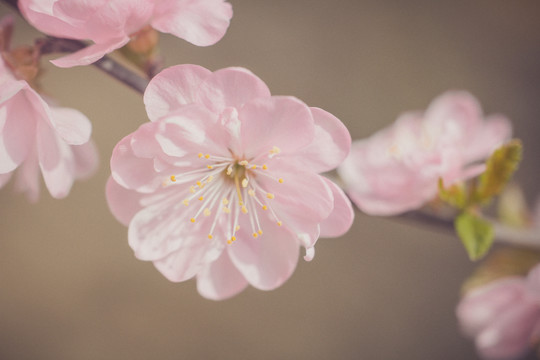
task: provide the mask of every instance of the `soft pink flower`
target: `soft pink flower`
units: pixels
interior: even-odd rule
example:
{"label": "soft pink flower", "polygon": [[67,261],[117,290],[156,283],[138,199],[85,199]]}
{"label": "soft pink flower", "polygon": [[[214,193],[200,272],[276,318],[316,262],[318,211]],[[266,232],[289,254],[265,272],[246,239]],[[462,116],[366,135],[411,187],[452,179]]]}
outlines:
{"label": "soft pink flower", "polygon": [[199,46],[206,46],[214,44],[222,38],[228,28],[232,14],[232,6],[223,0],[55,0],[20,0],[19,5],[23,14],[30,23],[44,33],[58,37],[83,40],[90,40],[94,43],[82,50],[53,61],[56,66],[69,67],[93,63],[105,55],[127,44],[132,36],[148,25],[161,32],[172,34]]}
{"label": "soft pink flower", "polygon": [[435,197],[438,191],[438,179],[442,178],[446,185],[478,175],[485,167],[474,163],[486,159],[511,133],[511,125],[507,119],[499,115],[488,116],[485,120],[479,104],[473,96],[466,92],[453,91],[445,93],[434,100],[425,112],[410,112],[402,114],[395,123],[366,139],[354,142],[348,157],[339,169],[339,173],[346,185],[346,190],[355,204],[363,211],[372,215],[392,215],[419,208]]}
{"label": "soft pink flower", "polygon": [[61,198],[67,196],[75,179],[87,177],[93,172],[97,164],[97,154],[93,144],[90,140],[91,124],[83,114],[73,109],[49,106],[33,88],[25,80],[17,80],[0,56],[0,188],[5,185],[16,170],[15,189],[26,193],[30,201],[36,201],[39,196],[39,170],[52,197]]}
{"label": "soft pink flower", "polygon": [[530,272],[527,278],[514,276],[495,281],[472,291],[463,298],[457,308],[457,315],[464,333],[468,336],[474,338],[478,352],[484,359],[515,359],[520,357],[530,350],[532,345],[540,341],[540,265],[536,265]]}
{"label": "soft pink flower", "polygon": [[164,70],[151,81],[143,98],[151,121],[120,141],[114,150],[111,160],[112,175],[107,186],[107,197],[110,208],[119,221],[129,226],[129,243],[139,259],[153,262],[159,271],[171,281],[180,282],[196,276],[198,291],[209,299],[224,299],[241,291],[249,284],[259,289],[268,290],[278,287],[288,279],[297,264],[300,245],[306,248],[306,261],[314,256],[314,245],[318,238],[339,236],[349,229],[354,215],[349,201],[336,184],[317,174],[335,168],[347,155],[350,145],[350,134],[337,118],[321,109],[309,107],[294,97],[271,96],[264,82],[247,70],[240,68],[228,68],[213,72],[195,65],[181,65]]}

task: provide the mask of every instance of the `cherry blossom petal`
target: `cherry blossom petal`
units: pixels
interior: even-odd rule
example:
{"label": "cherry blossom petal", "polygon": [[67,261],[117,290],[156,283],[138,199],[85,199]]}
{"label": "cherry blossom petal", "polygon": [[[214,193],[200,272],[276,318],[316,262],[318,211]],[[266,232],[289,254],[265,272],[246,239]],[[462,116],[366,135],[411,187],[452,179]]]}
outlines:
{"label": "cherry blossom petal", "polygon": [[50,126],[43,122],[39,122],[37,126],[37,148],[39,164],[44,178],[45,183],[51,195],[56,198],[62,198],[68,195],[74,180],[74,168],[73,155],[68,145],[61,141]]}
{"label": "cherry blossom petal", "polygon": [[232,67],[219,70],[213,73],[203,81],[199,89],[198,96],[198,101],[216,114],[220,114],[226,107],[234,107],[238,108],[250,101],[259,98],[265,98],[270,97],[270,91],[264,82],[248,70],[243,68]]}
{"label": "cherry blossom petal", "polygon": [[192,1],[186,0],[178,0],[174,2],[168,1],[157,2],[154,17],[151,23],[152,26],[159,31],[172,34],[198,46],[207,46],[212,45],[219,41],[224,35],[229,25],[232,14],[232,8],[230,4],[221,0]]}
{"label": "cherry blossom petal", "polygon": [[282,184],[278,180],[261,178],[261,188],[274,196],[270,201],[277,214],[283,217],[284,224],[291,223],[291,227],[296,220],[307,220],[312,223],[318,223],[327,219],[334,207],[334,200],[331,189],[326,184],[324,178],[317,174],[297,171],[296,173],[289,172],[282,176],[284,180]]}
{"label": "cherry blossom petal", "polygon": [[530,349],[531,341],[531,335],[535,327],[540,320],[540,309],[537,304],[527,303],[512,307],[503,313],[498,315],[497,319],[486,329],[480,333],[476,339],[476,345],[478,350],[482,357],[489,359],[507,359],[519,357]]}
{"label": "cherry blossom petal", "polygon": [[331,181],[325,178],[322,178],[332,191],[334,202],[334,207],[329,217],[320,224],[320,236],[325,237],[338,237],[344,235],[350,228],[354,220],[354,211],[350,201],[341,188]]}
{"label": "cherry blossom petal", "polygon": [[92,129],[92,126],[87,117],[80,112],[74,109],[68,108],[53,107],[49,109],[51,115],[50,120],[57,133],[67,144],[76,145],[80,145],[89,141]]}
{"label": "cherry blossom petal", "polygon": [[341,121],[331,114],[321,109],[312,107],[310,109],[314,120],[315,128],[315,138],[310,145],[300,151],[295,157],[296,162],[310,168],[313,171],[319,173],[329,171],[340,165],[349,153],[351,144],[351,138],[347,129]]}
{"label": "cherry blossom petal", "polygon": [[[33,97],[29,94],[24,85],[19,82],[15,86],[19,91],[15,92],[9,91],[2,91],[2,95],[7,92],[11,93],[11,97],[7,98],[0,106],[0,173],[5,173],[13,170],[23,162],[32,147],[35,134],[35,122],[40,116],[32,105]],[[7,84],[6,88],[11,86]],[[14,117],[12,114],[18,114]]]}
{"label": "cherry blossom petal", "polygon": [[[118,184],[126,188],[137,190],[141,192],[150,192],[161,186],[163,180],[156,173],[154,169],[154,162],[152,158],[142,158],[135,156],[131,147],[131,139],[133,134],[127,136],[118,143],[113,150],[111,158],[111,166],[112,176]],[[142,127],[147,126],[151,126],[152,123],[142,124]]]}
{"label": "cherry blossom petal", "polygon": [[33,149],[18,169],[15,175],[15,190],[19,192],[25,193],[26,196],[29,202],[34,203],[38,201],[40,193],[40,182],[41,178],[39,173],[40,169],[38,160],[37,151]]}
{"label": "cherry blossom petal", "polygon": [[250,157],[269,154],[276,147],[281,155],[295,152],[302,148],[307,146],[314,141],[315,133],[314,120],[308,107],[298,99],[291,97],[268,97],[254,100],[244,105],[239,111],[239,118],[241,122],[241,145],[245,156]]}
{"label": "cherry blossom petal", "polygon": [[68,37],[69,34],[73,34],[71,38],[78,38],[80,29],[66,22],[65,20],[55,17],[53,13],[53,5],[59,0],[20,0],[18,3],[21,11],[25,18],[35,27],[42,32],[52,36],[61,37]]}
{"label": "cherry blossom petal", "polygon": [[466,145],[466,149],[465,153],[467,162],[482,160],[490,156],[492,152],[506,141],[510,139],[512,132],[511,122],[505,117],[501,115],[491,115],[486,118],[482,131],[478,132]]}
{"label": "cherry blossom petal", "polygon": [[263,235],[255,239],[246,234],[239,240],[227,247],[228,252],[233,263],[251,285],[261,290],[271,290],[280,286],[290,277],[296,266],[299,254],[299,245],[294,234],[290,232],[283,226],[278,226],[268,220],[262,219],[263,223],[262,226],[265,230]]}
{"label": "cherry blossom petal", "polygon": [[130,38],[126,36],[124,37],[111,39],[106,42],[97,44],[93,44],[73,53],[51,61],[55,65],[59,67],[66,68],[77,66],[90,64],[100,59],[105,55],[123,46],[129,42]]}
{"label": "cherry blossom petal", "polygon": [[464,332],[470,336],[475,336],[488,327],[496,318],[500,314],[513,306],[523,298],[525,281],[521,277],[511,277],[496,281],[468,293],[461,301],[457,308],[456,313]]}
{"label": "cherry blossom petal", "polygon": [[159,73],[151,80],[146,89],[144,95],[144,101],[150,121],[155,121],[161,117],[167,115],[185,105],[195,102],[195,94],[202,81],[210,75],[212,72],[198,65],[178,65],[166,69]]}
{"label": "cherry blossom petal", "polygon": [[112,213],[119,222],[126,226],[128,226],[131,220],[135,215],[138,212],[143,208],[140,202],[141,198],[145,195],[132,190],[129,190],[121,186],[110,176],[106,185],[106,193],[108,206]]}
{"label": "cherry blossom petal", "polygon": [[224,251],[220,257],[215,261],[203,267],[197,275],[197,291],[204,297],[213,300],[223,300],[231,297],[237,294],[246,288],[248,283],[232,262],[227,251]]}

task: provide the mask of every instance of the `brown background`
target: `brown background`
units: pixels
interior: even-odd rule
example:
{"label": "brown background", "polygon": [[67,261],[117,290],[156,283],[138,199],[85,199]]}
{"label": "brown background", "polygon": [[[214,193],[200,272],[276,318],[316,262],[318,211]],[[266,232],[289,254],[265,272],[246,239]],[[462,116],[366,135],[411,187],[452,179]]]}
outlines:
{"label": "brown background", "polygon": [[[92,120],[101,158],[100,172],[87,182],[76,184],[67,200],[54,200],[44,191],[39,204],[31,205],[9,185],[0,192],[0,359],[464,359],[476,359],[472,343],[460,336],[454,315],[460,284],[475,266],[469,262],[457,238],[445,232],[358,214],[351,232],[339,239],[323,239],[318,242],[316,259],[310,263],[301,262],[292,278],[279,289],[268,293],[251,289],[226,302],[207,301],[197,294],[194,281],[178,284],[168,282],[148,263],[136,260],[127,244],[127,231],[108,212],[103,189],[109,173],[108,159],[115,143],[147,120],[140,96],[91,67],[59,70],[47,64],[43,85],[62,105],[80,109]],[[335,114],[348,126],[354,138],[365,137],[395,119],[404,110],[425,108],[431,99],[447,89],[468,89],[480,99],[487,113],[502,112],[514,120],[516,136],[525,142],[525,162],[518,177],[531,199],[539,192],[540,38],[540,2],[536,1],[460,1],[230,0],[236,13],[226,37],[214,47],[198,48],[170,36],[162,36],[162,49],[168,64],[195,63],[213,70],[229,66],[245,66],[265,80],[274,94],[295,95],[310,105],[321,107]],[[16,44],[28,43],[36,34],[22,21],[18,21]],[[0,4],[0,15],[10,11]]]}

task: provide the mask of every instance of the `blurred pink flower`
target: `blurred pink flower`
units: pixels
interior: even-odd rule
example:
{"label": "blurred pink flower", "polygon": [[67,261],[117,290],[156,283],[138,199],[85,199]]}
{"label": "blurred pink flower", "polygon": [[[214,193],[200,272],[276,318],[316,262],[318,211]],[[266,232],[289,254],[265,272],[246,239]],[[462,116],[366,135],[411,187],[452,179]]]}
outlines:
{"label": "blurred pink flower", "polygon": [[94,171],[97,165],[97,153],[92,142],[90,142],[91,124],[83,114],[73,109],[49,106],[33,88],[25,80],[17,80],[0,55],[0,187],[4,187],[17,169],[15,184],[16,189],[26,193],[30,201],[37,201],[39,194],[39,171],[40,169],[46,185],[52,197],[61,198],[67,196],[75,179],[87,177]]}
{"label": "blurred pink flower", "polygon": [[353,142],[350,154],[338,170],[346,186],[346,190],[355,204],[363,211],[372,215],[393,215],[419,208],[435,197],[438,191],[438,179],[442,178],[446,185],[475,176],[483,171],[484,166],[474,163],[485,159],[503,142],[511,136],[511,125],[507,119],[499,115],[493,115],[484,119],[480,105],[471,94],[461,91],[452,91],[443,94],[434,100],[425,112],[410,112],[402,114],[395,123],[366,139]]}
{"label": "blurred pink flower", "polygon": [[32,25],[46,34],[62,38],[90,40],[95,43],[74,53],[51,62],[60,67],[69,67],[93,63],[105,55],[127,44],[132,36],[148,25],[161,32],[169,33],[199,46],[206,46],[214,44],[222,38],[228,28],[232,13],[232,5],[222,0],[78,0],[20,0],[19,5],[23,14]]}
{"label": "blurred pink flower", "polygon": [[536,265],[529,273],[528,277],[509,277],[498,280],[469,292],[461,301],[457,308],[457,316],[464,333],[468,336],[475,339],[476,346],[480,356],[486,359],[517,359],[530,350],[532,346],[540,341],[540,265]]}
{"label": "blurred pink flower", "polygon": [[318,173],[333,169],[346,157],[350,146],[350,134],[337,118],[321,109],[309,107],[294,97],[271,96],[264,82],[247,70],[240,68],[227,68],[213,72],[195,65],[181,65],[164,70],[151,81],[143,98],[151,121],[120,141],[114,150],[111,160],[112,175],[107,186],[107,197],[110,208],[119,221],[129,226],[129,243],[139,259],[153,262],[159,271],[171,281],[180,282],[196,276],[199,293],[210,299],[223,299],[237,294],[249,284],[261,290],[275,289],[287,280],[297,264],[300,245],[306,248],[306,261],[314,257],[314,245],[319,237],[338,237],[350,228],[354,215],[351,205],[341,189]]}

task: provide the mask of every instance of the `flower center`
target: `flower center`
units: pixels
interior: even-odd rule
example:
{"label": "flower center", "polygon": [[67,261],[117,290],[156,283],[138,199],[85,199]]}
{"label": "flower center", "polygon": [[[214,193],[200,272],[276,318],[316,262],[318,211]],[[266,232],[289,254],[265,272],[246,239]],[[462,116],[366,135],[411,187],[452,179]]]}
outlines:
{"label": "flower center", "polygon": [[[282,184],[285,180],[273,177],[267,165],[258,163],[265,157],[261,156],[251,159],[240,158],[235,156],[225,157],[199,153],[198,157],[202,163],[200,168],[180,175],[172,175],[163,184],[167,186],[176,183],[191,183],[188,189],[186,198],[182,201],[183,205],[190,207],[194,199],[197,204],[190,220],[193,224],[201,217],[212,217],[209,228],[208,239],[214,239],[215,231],[219,226],[219,234],[229,245],[237,240],[237,233],[240,229],[240,221],[244,224],[248,223],[251,228],[252,237],[256,238],[263,235],[259,213],[260,209],[268,211],[278,226],[282,226],[282,222],[278,217],[272,206],[272,201],[276,195],[265,190],[258,179],[265,178]],[[279,154],[280,150],[274,146],[266,156],[271,158]]]}

